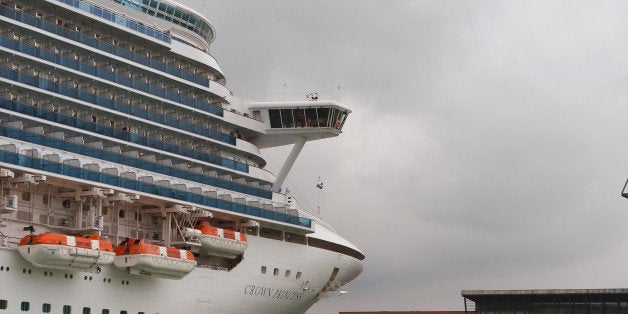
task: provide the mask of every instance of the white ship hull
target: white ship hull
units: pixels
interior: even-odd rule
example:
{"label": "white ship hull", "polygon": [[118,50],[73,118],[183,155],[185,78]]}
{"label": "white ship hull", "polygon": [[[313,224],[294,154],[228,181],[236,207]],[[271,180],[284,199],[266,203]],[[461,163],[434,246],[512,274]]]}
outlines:
{"label": "white ship hull", "polygon": [[[216,33],[207,17],[172,0],[1,0],[0,9],[0,129],[0,313],[36,312],[51,313],[160,313],[303,313],[320,299],[342,294],[341,288],[361,273],[364,254],[321,220],[303,211],[283,183],[306,142],[339,136],[350,111],[332,97],[310,93],[305,100],[257,102],[236,97],[226,86],[226,77],[209,51]],[[145,259],[142,266],[135,265],[136,260],[123,254],[101,260],[92,247],[66,249],[67,256],[54,256],[53,247],[39,246],[32,250],[18,241],[30,233],[44,234],[48,232],[65,236],[93,236],[108,238],[114,247],[133,239],[190,253],[184,264],[170,268]],[[207,241],[194,229],[201,220],[216,228],[247,236],[235,245],[227,241]],[[276,176],[265,169],[267,163],[260,149],[293,144],[292,150]]]}
{"label": "white ship hull", "polygon": [[[246,256],[239,266],[230,272],[198,267],[182,280],[162,279],[129,274],[111,265],[103,268],[100,273],[57,270],[36,267],[22,258],[15,249],[0,248],[0,279],[3,283],[0,287],[0,299],[7,300],[10,313],[18,311],[22,302],[29,302],[32,309],[39,310],[45,302],[52,305],[52,313],[61,313],[64,305],[70,305],[73,313],[81,313],[83,307],[90,308],[92,313],[101,313],[101,309],[109,309],[113,314],[125,310],[129,313],[235,313],[303,313],[317,301],[335,267],[343,270],[336,279],[350,281],[362,271],[361,265],[356,259],[325,250],[288,243],[279,243],[275,241],[251,236]],[[267,274],[261,274],[261,266],[267,266]],[[295,279],[295,275],[299,270],[302,274],[301,279]],[[273,272],[274,267],[280,270],[276,277]],[[291,270],[289,278],[284,277],[287,270]]]}

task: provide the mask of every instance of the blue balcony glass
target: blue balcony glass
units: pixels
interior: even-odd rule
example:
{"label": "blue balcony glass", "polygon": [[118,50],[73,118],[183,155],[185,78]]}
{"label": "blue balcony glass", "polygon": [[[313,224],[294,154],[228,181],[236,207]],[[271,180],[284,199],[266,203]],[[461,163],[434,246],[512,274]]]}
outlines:
{"label": "blue balcony glass", "polygon": [[[202,183],[256,196],[272,199],[272,192],[266,190],[251,188],[241,184],[216,178],[210,177],[173,167],[166,166],[152,162],[146,161],[115,153],[57,139],[4,126],[0,126],[0,130],[4,136],[37,144],[67,151],[83,155],[129,166],[166,175]],[[66,125],[70,125],[88,130],[105,130],[113,135],[124,135],[125,132],[117,130],[107,130],[107,127],[95,125],[75,118],[57,114],[44,114],[46,111],[42,109],[38,109],[42,117],[54,117]],[[14,104],[6,100],[0,104],[24,110],[29,109],[27,105],[16,103]]]}
{"label": "blue balcony glass", "polygon": [[[27,24],[88,45],[94,48],[100,49],[125,58],[162,71],[168,66],[156,60],[148,60],[148,58],[97,40],[93,38],[64,28],[53,23],[48,22],[4,6],[0,6],[0,14],[9,18],[20,21]],[[169,73],[200,85],[209,86],[209,79],[197,76],[191,73],[177,69]],[[146,27],[142,25],[136,27],[136,22],[124,19],[119,19],[121,24],[139,32],[146,33]],[[91,12],[92,6],[79,1],[76,7],[86,11]],[[164,33],[154,37],[170,43],[170,37]],[[102,13],[103,17],[107,17],[106,13]],[[109,19],[114,21],[114,18]]]}
{"label": "blue balcony glass", "polygon": [[[36,79],[32,80],[27,76],[24,83],[61,94],[67,96],[80,99],[88,102],[100,105],[127,113],[131,113],[132,107],[121,104],[114,104],[112,100],[105,99],[83,92],[77,92],[73,89],[61,85],[61,89],[57,84],[42,80]],[[233,136],[198,127],[192,124],[155,114],[150,115],[151,120],[197,134],[235,145],[236,141]],[[124,77],[120,78],[112,73],[98,69],[94,67],[45,51],[42,56],[48,58],[51,62],[62,63],[69,65],[76,64],[78,70],[82,67],[85,72],[91,72],[96,76],[107,78],[114,80],[119,79],[125,82],[131,81]],[[1,71],[3,77],[17,80],[22,78],[14,78],[18,73],[4,67]],[[1,37],[0,45],[7,47],[15,47],[16,42],[5,37]],[[222,115],[222,108],[216,111],[217,106],[207,106],[204,108],[217,115]],[[139,109],[137,110],[133,109],[139,117],[146,117],[147,113]]]}

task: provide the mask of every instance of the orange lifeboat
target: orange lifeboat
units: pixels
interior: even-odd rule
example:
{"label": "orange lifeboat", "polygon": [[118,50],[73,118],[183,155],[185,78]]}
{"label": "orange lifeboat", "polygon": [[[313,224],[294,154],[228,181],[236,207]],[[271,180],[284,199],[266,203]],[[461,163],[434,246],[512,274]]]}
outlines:
{"label": "orange lifeboat", "polygon": [[211,226],[209,221],[203,220],[196,224],[195,229],[200,231],[199,241],[202,248],[201,252],[211,255],[219,256],[227,258],[234,258],[244,253],[248,245],[245,233],[236,232],[231,230],[218,228]]}
{"label": "orange lifeboat", "polygon": [[169,247],[163,247],[148,243],[145,239],[127,239],[120,244],[115,250],[116,256],[114,259],[114,265],[127,271],[132,274],[175,279],[181,279],[191,272],[196,267],[196,262],[192,253],[186,250]]}
{"label": "orange lifeboat", "polygon": [[28,235],[22,238],[18,247],[18,251],[22,257],[34,265],[39,267],[65,269],[98,270],[100,266],[104,266],[113,263],[115,255],[111,242],[105,236],[94,235],[78,237],[52,233],[44,233],[37,235]]}

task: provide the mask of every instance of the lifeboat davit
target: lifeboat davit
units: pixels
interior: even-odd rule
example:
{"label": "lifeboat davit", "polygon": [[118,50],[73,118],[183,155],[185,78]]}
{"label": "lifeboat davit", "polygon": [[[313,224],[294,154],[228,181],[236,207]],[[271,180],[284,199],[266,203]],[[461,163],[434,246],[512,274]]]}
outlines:
{"label": "lifeboat davit", "polygon": [[202,248],[202,252],[211,255],[219,256],[232,259],[245,252],[248,244],[247,243],[246,235],[243,233],[225,229],[218,228],[211,226],[209,221],[203,220],[196,225],[195,229],[200,231],[199,241]]}
{"label": "lifeboat davit", "polygon": [[196,262],[192,253],[186,250],[169,247],[163,247],[148,243],[145,239],[129,239],[122,242],[115,250],[116,255],[114,259],[114,265],[132,274],[175,279],[181,279],[191,272],[196,267]]}
{"label": "lifeboat davit", "polygon": [[111,242],[105,236],[94,235],[78,237],[52,233],[45,233],[37,235],[28,235],[22,238],[18,247],[18,251],[22,257],[37,267],[64,269],[75,269],[87,271],[99,271],[99,267],[112,264],[115,256]]}

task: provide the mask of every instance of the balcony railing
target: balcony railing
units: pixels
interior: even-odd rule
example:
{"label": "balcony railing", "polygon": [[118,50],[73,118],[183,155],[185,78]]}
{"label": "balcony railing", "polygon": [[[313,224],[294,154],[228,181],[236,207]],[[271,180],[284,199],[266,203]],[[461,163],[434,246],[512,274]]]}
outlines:
{"label": "balcony railing", "polygon": [[170,43],[170,36],[166,33],[145,25],[137,21],[120,16],[115,13],[96,5],[91,4],[81,0],[58,0],[58,1],[69,5],[113,22],[115,23],[155,38],[165,42]]}
{"label": "balcony railing", "polygon": [[[272,199],[272,191],[265,190],[230,181],[208,176],[195,172],[168,166],[162,164],[128,156],[122,154],[84,145],[80,143],[71,142],[64,139],[55,138],[6,126],[0,126],[0,135],[5,137],[40,145],[82,155],[128,166],[173,177],[196,182],[269,199]],[[235,161],[229,160],[222,160],[225,167],[235,169]]]}
{"label": "balcony railing", "polygon": [[62,56],[50,51],[42,49],[10,39],[6,37],[2,36],[3,42],[2,46],[17,51],[63,66],[112,82],[159,97],[204,111],[219,116],[223,116],[223,108],[219,106],[196,100],[186,96],[140,81],[132,79],[127,76],[108,71],[89,64],[78,61],[72,58]]}
{"label": "balcony railing", "polygon": [[13,101],[4,98],[0,98],[0,107],[5,109],[69,126],[95,133],[125,140],[129,142],[169,152],[183,156],[218,165],[231,168],[236,170],[248,173],[248,165],[245,163],[234,161],[230,159],[206,153],[199,152],[194,150],[162,141],[142,136],[137,134],[82,120],[71,116],[65,115],[52,111]]}
{"label": "balcony railing", "polygon": [[30,157],[12,152],[0,151],[0,161],[11,164],[68,176],[75,178],[119,187],[187,202],[253,216],[304,227],[311,228],[311,220],[309,219],[288,214],[237,203],[173,188],[160,186],[153,184],[81,168],[46,160]]}
{"label": "balcony railing", "polygon": [[[4,67],[0,67],[0,77],[13,80],[18,82],[80,100],[106,108],[111,109],[162,124],[173,127],[217,140],[233,145],[236,145],[236,138],[231,135],[200,127],[190,123],[177,119],[169,118],[161,114],[155,113],[129,105],[124,104],[86,92],[23,73]],[[24,44],[11,43],[6,37],[0,36],[0,46],[14,45],[16,51],[21,51]],[[45,50],[41,55],[46,55]],[[54,56],[60,57],[55,54]]]}
{"label": "balcony railing", "polygon": [[92,37],[84,35],[80,33],[33,16],[20,11],[3,6],[0,6],[0,15],[10,18],[63,37],[112,54],[123,58],[175,76],[200,85],[207,87],[210,83],[209,79],[196,75],[192,73],[145,56]]}

